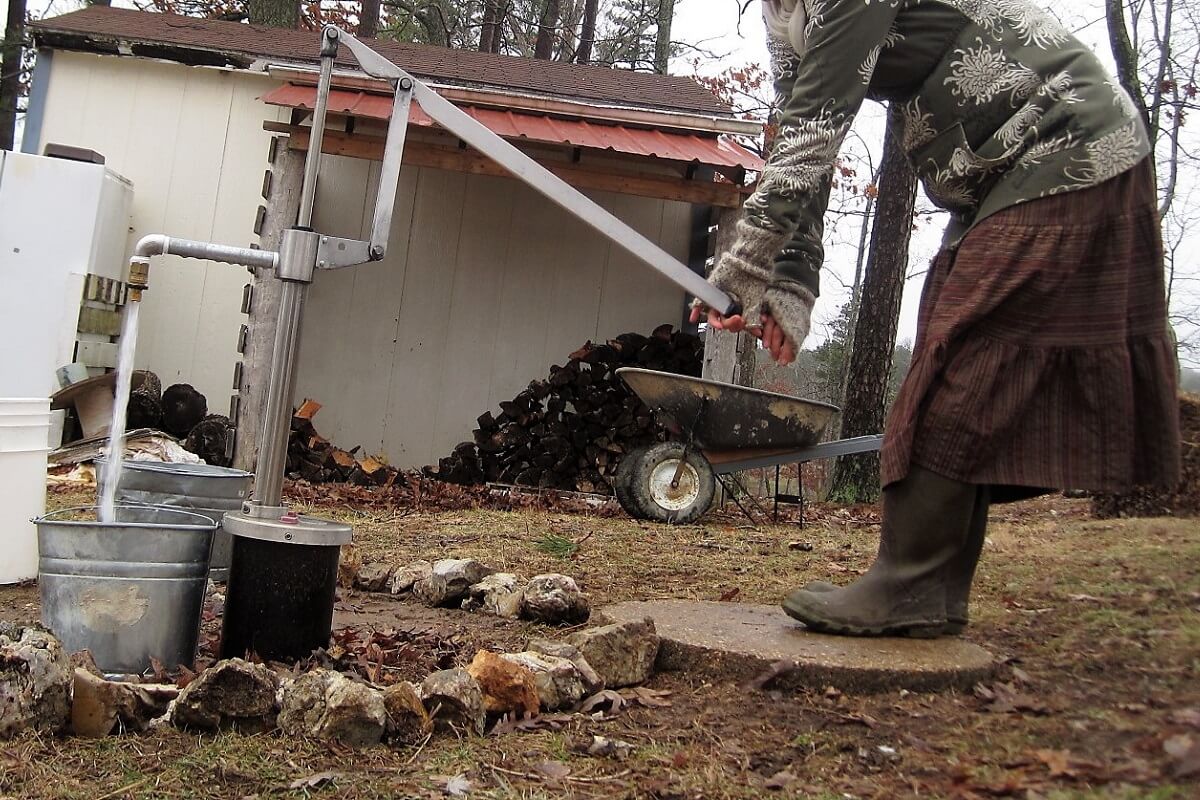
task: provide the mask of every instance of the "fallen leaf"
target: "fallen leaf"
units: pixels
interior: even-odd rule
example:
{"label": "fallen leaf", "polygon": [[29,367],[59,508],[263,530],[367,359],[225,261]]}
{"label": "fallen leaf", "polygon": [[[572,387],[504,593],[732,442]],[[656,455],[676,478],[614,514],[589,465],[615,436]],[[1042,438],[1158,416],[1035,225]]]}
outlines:
{"label": "fallen leaf", "polygon": [[539,730],[558,730],[565,726],[575,719],[575,714],[559,713],[561,714],[543,714],[530,717],[514,717],[510,715],[504,715],[493,727],[489,733],[496,736],[522,732],[531,732]]}
{"label": "fallen leaf", "polygon": [[544,776],[552,780],[563,780],[571,774],[571,769],[563,763],[556,761],[546,761],[537,765],[535,769]]}
{"label": "fallen leaf", "polygon": [[722,602],[732,602],[740,593],[740,588],[735,587],[722,593],[719,599]]}
{"label": "fallen leaf", "polygon": [[473,787],[471,782],[467,778],[464,772],[452,777],[435,777],[434,780],[442,784],[442,788],[445,795],[452,797],[465,797],[470,793]]}
{"label": "fallen leaf", "polygon": [[875,718],[867,714],[864,713],[860,714],[851,714],[844,717],[843,722],[861,724],[870,729],[875,729],[879,723]]}
{"label": "fallen leaf", "polygon": [[1191,735],[1183,734],[1168,738],[1163,745],[1163,749],[1171,757],[1173,764],[1172,775],[1176,778],[1186,778],[1200,774],[1200,741],[1195,740]]}
{"label": "fallen leaf", "polygon": [[582,751],[589,755],[597,757],[614,758],[618,760],[623,760],[628,757],[633,750],[633,747],[630,743],[601,736],[593,735],[592,740]]}
{"label": "fallen leaf", "polygon": [[764,787],[769,790],[777,791],[786,789],[798,779],[796,775],[788,771],[784,770],[777,773],[771,777],[764,783]]}
{"label": "fallen leaf", "polygon": [[975,694],[987,703],[986,709],[994,713],[1028,712],[1040,715],[1046,715],[1052,712],[1050,707],[1029,694],[1018,692],[1012,684],[996,683],[991,688],[979,684],[975,688]]}
{"label": "fallen leaf", "polygon": [[768,683],[793,671],[798,667],[797,662],[790,660],[782,660],[776,662],[764,672],[754,678],[746,685],[746,689],[750,691],[762,691]]}
{"label": "fallen leaf", "polygon": [[323,772],[314,774],[301,778],[297,779],[288,784],[288,789],[297,790],[318,788],[330,784],[335,783],[342,775],[337,772]]}
{"label": "fallen leaf", "polygon": [[664,698],[668,697],[673,693],[663,690],[655,690],[644,687],[635,687],[622,690],[618,693],[625,699],[639,705],[650,708],[664,708],[671,707],[672,703]]}
{"label": "fallen leaf", "polygon": [[1171,723],[1178,725],[1200,729],[1200,709],[1190,708],[1176,710],[1171,713],[1168,718]]}
{"label": "fallen leaf", "polygon": [[1066,750],[1057,750],[1043,749],[1035,752],[1036,759],[1048,768],[1051,777],[1077,777],[1078,773],[1071,765],[1071,753]]}
{"label": "fallen leaf", "polygon": [[578,710],[582,713],[589,714],[596,710],[606,707],[610,713],[615,713],[626,705],[626,699],[615,690],[602,690],[588,698],[580,705]]}

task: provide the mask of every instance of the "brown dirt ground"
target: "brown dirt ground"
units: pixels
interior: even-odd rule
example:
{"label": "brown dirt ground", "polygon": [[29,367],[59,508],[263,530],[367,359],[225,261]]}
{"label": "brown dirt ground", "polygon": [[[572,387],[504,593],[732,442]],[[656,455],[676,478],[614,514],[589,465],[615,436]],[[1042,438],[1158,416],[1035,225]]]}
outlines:
{"label": "brown dirt ground", "polygon": [[[639,798],[866,797],[1200,798],[1200,527],[1195,520],[1091,520],[1085,502],[1053,498],[995,509],[967,635],[1006,660],[1000,678],[973,693],[845,695],[833,689],[785,695],[683,673],[657,675],[649,686],[669,693],[669,707],[630,706],[606,718],[554,717],[540,727],[473,739],[434,739],[421,748],[353,750],[279,736],[204,735],[168,730],[101,740],[27,736],[0,743],[0,798],[319,798],[449,797],[460,787],[476,798]],[[701,525],[672,528],[615,517],[539,510],[357,511],[340,501],[314,510],[355,524],[356,544],[346,560],[405,562],[418,558],[473,556],[522,575],[556,570],[576,576],[595,602],[673,597],[774,603],[789,588],[817,577],[844,583],[871,563],[878,529],[870,510],[813,509],[818,525],[749,525],[735,516],[714,516]],[[346,590],[339,600],[339,624],[438,630],[458,645],[450,660],[467,661],[478,646],[513,647],[543,630],[452,611],[431,612]],[[38,615],[36,587],[0,587],[0,619],[35,620]],[[630,742],[635,750],[625,761],[579,753],[594,734]],[[86,495],[55,494],[57,506],[87,501]],[[812,544],[811,552],[787,547],[794,540]]]}

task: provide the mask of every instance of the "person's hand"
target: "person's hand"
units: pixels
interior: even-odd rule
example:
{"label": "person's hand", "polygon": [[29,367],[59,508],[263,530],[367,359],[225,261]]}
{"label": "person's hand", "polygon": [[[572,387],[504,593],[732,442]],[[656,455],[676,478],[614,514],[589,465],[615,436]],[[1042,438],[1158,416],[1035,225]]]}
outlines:
{"label": "person's hand", "polygon": [[763,314],[761,338],[763,344],[770,352],[773,360],[781,366],[787,366],[794,362],[797,348],[784,332],[782,327],[768,314]]}
{"label": "person's hand", "polygon": [[[709,307],[693,306],[690,316],[691,323],[699,323],[706,316],[708,325],[717,330],[723,330],[737,333],[748,329],[743,315],[724,316],[714,309]],[[750,327],[750,331],[754,336],[759,336],[759,332]]]}

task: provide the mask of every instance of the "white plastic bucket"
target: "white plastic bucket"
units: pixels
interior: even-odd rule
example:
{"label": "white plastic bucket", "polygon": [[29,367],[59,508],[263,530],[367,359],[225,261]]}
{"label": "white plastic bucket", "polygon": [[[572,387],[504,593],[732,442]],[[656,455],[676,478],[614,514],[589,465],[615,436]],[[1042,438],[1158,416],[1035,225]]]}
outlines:
{"label": "white plastic bucket", "polygon": [[0,398],[0,584],[10,584],[36,578],[38,570],[37,528],[32,520],[45,514],[47,461],[50,415],[49,398]]}

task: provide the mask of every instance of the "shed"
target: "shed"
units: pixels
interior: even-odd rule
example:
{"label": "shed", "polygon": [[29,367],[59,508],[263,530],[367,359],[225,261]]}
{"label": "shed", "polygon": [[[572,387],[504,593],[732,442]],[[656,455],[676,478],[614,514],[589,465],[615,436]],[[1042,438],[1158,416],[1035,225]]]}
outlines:
{"label": "shed", "polygon": [[[387,259],[318,276],[307,301],[296,393],[322,401],[321,432],[407,467],[428,464],[468,436],[479,414],[512,395],[584,342],[683,321],[685,298],[679,290],[439,128],[414,106]],[[131,241],[148,233],[271,247],[279,230],[295,223],[295,194],[315,89],[318,33],[94,6],[33,25],[38,52],[24,148],[37,153],[49,142],[90,148],[135,184]],[[375,40],[370,44],[699,272],[710,252],[714,212],[740,206],[746,175],[762,162],[730,137],[758,132],[758,125],[735,118],[728,106],[690,79]],[[238,267],[166,259],[154,269],[143,312],[136,361],[168,382],[187,381],[205,393],[217,412],[231,393],[230,414],[238,428],[239,463],[251,460],[262,376],[241,368],[243,356],[269,321],[253,284]],[[358,238],[367,228],[390,104],[383,86],[360,73],[347,58],[336,76],[314,223],[318,231]]]}

